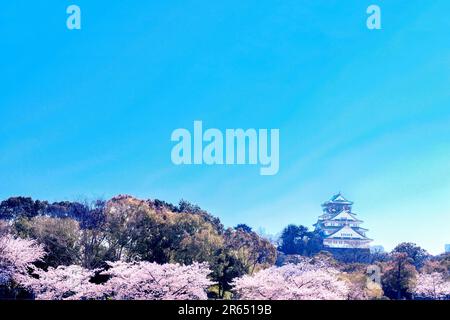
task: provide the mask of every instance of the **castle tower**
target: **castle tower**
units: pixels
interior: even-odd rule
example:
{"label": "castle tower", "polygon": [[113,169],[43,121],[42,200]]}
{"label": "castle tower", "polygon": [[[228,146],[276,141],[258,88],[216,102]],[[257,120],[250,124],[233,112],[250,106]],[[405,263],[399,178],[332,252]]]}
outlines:
{"label": "castle tower", "polygon": [[347,248],[368,249],[371,241],[373,241],[366,236],[367,229],[361,227],[363,221],[358,219],[352,209],[353,202],[346,200],[340,192],[329,200],[322,204],[323,212],[315,225],[316,230],[320,232],[324,240],[323,243],[325,247],[332,248]]}

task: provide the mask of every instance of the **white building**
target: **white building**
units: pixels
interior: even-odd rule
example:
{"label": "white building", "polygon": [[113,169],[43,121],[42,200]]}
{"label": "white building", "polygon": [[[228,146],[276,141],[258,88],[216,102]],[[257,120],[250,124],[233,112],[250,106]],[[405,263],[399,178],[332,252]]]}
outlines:
{"label": "white building", "polygon": [[355,248],[368,249],[372,240],[366,236],[367,229],[361,227],[363,221],[358,219],[352,209],[353,202],[347,200],[339,193],[323,204],[322,203],[323,213],[319,218],[318,221],[314,226],[321,234],[324,239],[324,246],[331,248]]}

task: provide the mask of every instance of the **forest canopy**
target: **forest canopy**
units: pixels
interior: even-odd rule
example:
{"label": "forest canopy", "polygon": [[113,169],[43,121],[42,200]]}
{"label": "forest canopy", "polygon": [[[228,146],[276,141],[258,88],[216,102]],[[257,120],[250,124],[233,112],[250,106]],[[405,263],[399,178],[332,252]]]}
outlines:
{"label": "forest canopy", "polygon": [[361,255],[361,250],[339,255],[329,252],[323,245],[321,235],[301,225],[288,225],[276,240],[259,235],[243,222],[232,228],[225,228],[220,220],[198,206],[183,200],[176,205],[160,200],[142,200],[122,194],[107,201],[81,202],[59,202],[51,203],[23,197],[10,198],[0,203],[0,299],[224,299],[450,299],[450,255],[433,256],[413,243],[401,243],[389,253],[377,252]]}

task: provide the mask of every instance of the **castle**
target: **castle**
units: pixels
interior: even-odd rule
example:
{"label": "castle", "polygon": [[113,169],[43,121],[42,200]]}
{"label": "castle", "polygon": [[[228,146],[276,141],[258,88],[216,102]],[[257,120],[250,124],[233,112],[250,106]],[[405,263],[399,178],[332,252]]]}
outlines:
{"label": "castle", "polygon": [[367,229],[361,227],[363,221],[358,219],[352,211],[353,202],[350,201],[343,197],[343,196],[340,192],[329,200],[322,204],[323,212],[314,226],[320,233],[323,238],[323,244],[325,248],[348,249],[368,249],[369,245],[372,240],[366,236]]}

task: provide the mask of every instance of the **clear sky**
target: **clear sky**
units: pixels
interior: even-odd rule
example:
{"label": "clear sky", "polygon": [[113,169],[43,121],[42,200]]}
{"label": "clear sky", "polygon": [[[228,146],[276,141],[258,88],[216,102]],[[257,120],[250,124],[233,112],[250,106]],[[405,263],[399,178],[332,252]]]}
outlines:
{"label": "clear sky", "polygon": [[[16,195],[51,200],[72,200],[128,194],[143,198],[158,198],[173,202],[184,198],[196,203],[220,217],[227,227],[241,222],[276,234],[289,223],[312,225],[321,211],[320,204],[339,191],[355,203],[354,210],[370,230],[368,235],[389,250],[399,242],[413,241],[434,253],[440,253],[450,241],[450,62],[450,0],[370,0],[339,1],[335,0],[162,1],[14,0],[0,4],[0,200]],[[171,132],[177,128],[192,128],[193,120],[201,120],[206,128],[280,128],[280,172],[274,176],[260,176],[258,166],[174,166],[171,161]],[[69,31],[66,27],[66,6],[78,4],[82,11],[82,31]],[[366,27],[366,8],[375,2],[382,10],[382,30],[369,31]]]}

